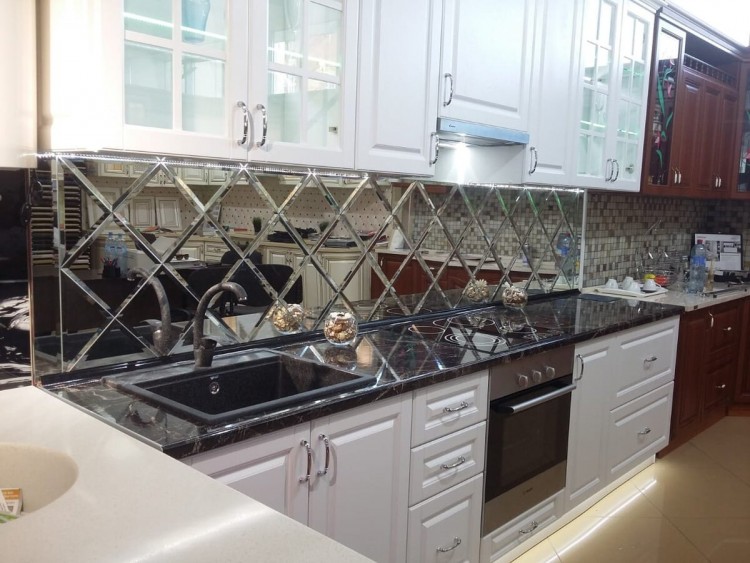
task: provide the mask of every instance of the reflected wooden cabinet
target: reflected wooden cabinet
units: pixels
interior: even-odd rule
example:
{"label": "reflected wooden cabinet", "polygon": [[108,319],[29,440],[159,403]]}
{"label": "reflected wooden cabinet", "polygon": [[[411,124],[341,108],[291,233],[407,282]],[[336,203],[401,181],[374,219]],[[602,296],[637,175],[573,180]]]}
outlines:
{"label": "reflected wooden cabinet", "polygon": [[735,403],[750,404],[750,297],[744,300],[742,311],[742,330],[740,336],[740,360],[736,378],[734,397]]}

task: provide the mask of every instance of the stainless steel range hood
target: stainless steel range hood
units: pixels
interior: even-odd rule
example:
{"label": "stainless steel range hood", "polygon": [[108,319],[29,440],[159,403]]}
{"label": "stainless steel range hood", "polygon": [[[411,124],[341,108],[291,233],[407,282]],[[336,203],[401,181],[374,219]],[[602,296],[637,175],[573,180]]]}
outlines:
{"label": "stainless steel range hood", "polygon": [[437,122],[438,135],[441,141],[447,141],[462,142],[468,145],[479,146],[499,146],[528,144],[529,136],[527,132],[452,119],[440,117]]}

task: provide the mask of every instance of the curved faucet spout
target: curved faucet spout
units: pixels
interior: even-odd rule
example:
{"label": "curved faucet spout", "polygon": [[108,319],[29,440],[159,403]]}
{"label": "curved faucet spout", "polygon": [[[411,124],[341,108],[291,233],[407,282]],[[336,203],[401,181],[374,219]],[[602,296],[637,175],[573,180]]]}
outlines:
{"label": "curved faucet spout", "polygon": [[209,367],[212,361],[213,353],[216,343],[212,340],[204,338],[204,333],[203,328],[206,312],[213,297],[218,294],[227,291],[233,293],[240,302],[244,301],[248,298],[245,290],[239,284],[232,282],[223,282],[210,287],[203,295],[198,304],[193,322],[193,343],[195,363],[195,367]]}
{"label": "curved faucet spout", "polygon": [[143,268],[134,268],[129,271],[128,275],[128,279],[132,281],[140,277],[147,280],[155,292],[159,304],[161,321],[159,326],[153,333],[153,340],[155,349],[160,356],[167,356],[171,348],[173,331],[171,321],[170,307],[168,297],[162,284],[156,276],[151,276],[150,272]]}

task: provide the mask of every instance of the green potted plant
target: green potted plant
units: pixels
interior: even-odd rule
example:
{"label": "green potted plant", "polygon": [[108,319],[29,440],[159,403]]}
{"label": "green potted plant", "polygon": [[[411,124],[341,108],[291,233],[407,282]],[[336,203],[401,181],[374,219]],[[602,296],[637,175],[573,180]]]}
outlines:
{"label": "green potted plant", "polygon": [[260,217],[253,217],[252,222],[254,230],[256,234],[260,232],[262,224],[261,219]]}
{"label": "green potted plant", "polygon": [[319,226],[319,230],[321,234],[323,233],[328,226],[329,225],[329,221],[321,221],[318,226]]}

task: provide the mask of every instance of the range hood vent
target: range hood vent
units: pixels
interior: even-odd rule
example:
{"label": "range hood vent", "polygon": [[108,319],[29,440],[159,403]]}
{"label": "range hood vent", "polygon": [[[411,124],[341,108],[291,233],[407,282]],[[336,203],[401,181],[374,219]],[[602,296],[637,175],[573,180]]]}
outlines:
{"label": "range hood vent", "polygon": [[453,141],[475,146],[490,146],[523,145],[529,143],[529,136],[527,132],[446,118],[438,118],[437,124],[438,134],[441,141]]}

